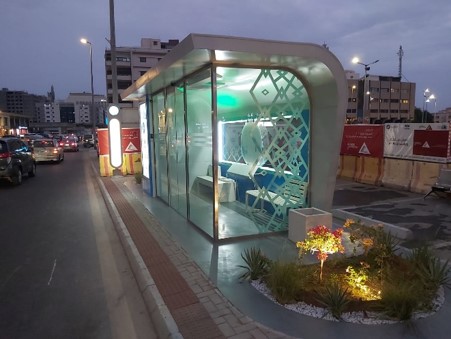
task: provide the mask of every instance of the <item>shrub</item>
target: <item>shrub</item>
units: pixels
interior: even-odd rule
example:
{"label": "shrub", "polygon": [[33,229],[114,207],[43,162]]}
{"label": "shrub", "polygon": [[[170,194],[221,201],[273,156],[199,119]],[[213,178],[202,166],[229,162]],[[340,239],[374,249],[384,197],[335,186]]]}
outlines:
{"label": "shrub", "polygon": [[417,248],[413,249],[408,257],[409,262],[413,264],[416,269],[420,269],[425,266],[429,264],[430,260],[432,260],[434,256],[432,252],[428,246],[424,246]]}
{"label": "shrub", "polygon": [[374,261],[378,270],[381,279],[385,269],[386,269],[393,260],[397,257],[396,253],[398,248],[399,241],[392,236],[391,233],[387,233],[380,229],[376,234],[374,241],[374,246],[369,252],[369,259]]}
{"label": "shrub", "polygon": [[374,241],[376,234],[379,230],[380,226],[369,227],[364,225],[359,221],[355,221],[351,219],[347,219],[344,225],[345,231],[349,232],[350,238],[351,243],[354,244],[353,252],[355,256],[357,253],[357,247],[362,247],[364,251],[364,255],[367,255],[369,250],[374,246]]}
{"label": "shrub", "polygon": [[403,273],[389,267],[386,267],[386,279],[382,285],[380,305],[380,311],[390,317],[392,317],[402,321],[411,319],[413,312],[419,309],[424,305],[425,297],[423,284],[417,279],[410,278]]}
{"label": "shrub", "polygon": [[329,254],[338,253],[336,252],[344,253],[344,248],[342,244],[342,237],[343,229],[339,228],[333,232],[323,225],[319,225],[307,231],[307,239],[296,243],[296,247],[299,248],[299,256],[302,257],[305,253],[309,251],[313,253],[318,251],[317,258],[320,262],[320,281],[322,281],[323,266],[325,261],[327,260]]}
{"label": "shrub", "polygon": [[279,261],[277,261],[272,264],[268,274],[265,279],[266,283],[272,294],[279,303],[284,304],[299,300],[303,289],[303,284],[307,277],[300,274],[299,266],[295,263],[290,262],[286,263]]}
{"label": "shrub", "polygon": [[451,269],[448,265],[448,261],[442,264],[439,258],[434,257],[430,258],[428,262],[421,265],[419,270],[424,284],[434,292],[442,285],[446,287],[451,287],[451,280],[449,276]]}
{"label": "shrub", "polygon": [[338,282],[333,282],[333,283],[325,285],[322,289],[318,290],[318,302],[324,306],[336,319],[341,319],[341,315],[345,310],[350,301],[348,293],[348,289],[343,289]]}
{"label": "shrub", "polygon": [[265,256],[262,251],[258,248],[252,247],[250,250],[246,249],[241,255],[242,259],[245,261],[246,265],[239,265],[237,266],[246,270],[239,278],[241,280],[256,280],[264,277],[268,272],[269,267],[271,263],[270,259]]}

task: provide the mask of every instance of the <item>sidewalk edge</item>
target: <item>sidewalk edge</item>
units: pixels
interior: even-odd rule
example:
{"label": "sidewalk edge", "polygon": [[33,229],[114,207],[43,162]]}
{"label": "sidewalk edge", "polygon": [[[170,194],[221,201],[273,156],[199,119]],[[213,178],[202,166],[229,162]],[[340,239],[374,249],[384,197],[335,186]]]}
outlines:
{"label": "sidewalk edge", "polygon": [[97,180],[109,212],[130,263],[131,266],[152,321],[158,334],[159,338],[183,338],[179,331],[178,327],[169,310],[165,304],[161,295],[143,260],[136,247],[129,233],[125,224],[122,219],[104,185],[101,178],[98,177]]}

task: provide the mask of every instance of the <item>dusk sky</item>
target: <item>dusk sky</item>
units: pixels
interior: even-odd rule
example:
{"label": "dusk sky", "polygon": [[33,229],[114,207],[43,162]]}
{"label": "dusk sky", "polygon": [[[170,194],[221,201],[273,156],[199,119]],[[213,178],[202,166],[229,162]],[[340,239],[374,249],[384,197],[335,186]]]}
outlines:
{"label": "dusk sky", "polygon": [[[155,1],[145,0],[115,0],[116,46],[140,47],[141,38],[172,39],[183,40],[189,33],[198,33],[321,44],[326,43],[341,62],[345,70],[353,70],[363,75],[363,66],[351,64],[351,59],[358,55],[363,63],[369,63],[378,59],[378,63],[371,67],[370,74],[392,76],[398,76],[399,59],[397,54],[401,44],[404,51],[402,67],[403,81],[416,82],[416,107],[423,108],[423,92],[427,87],[437,98],[436,103],[429,104],[428,111],[434,112],[451,106],[451,0],[433,0],[428,2],[416,0],[381,0],[377,1],[323,0],[190,0]],[[89,47],[80,43],[80,38],[84,37],[93,43],[94,92],[98,94],[106,94],[104,52],[109,46],[105,38],[110,38],[109,21],[109,0],[0,0],[0,87],[44,95],[54,86],[57,99],[66,99],[70,92],[90,92]]]}

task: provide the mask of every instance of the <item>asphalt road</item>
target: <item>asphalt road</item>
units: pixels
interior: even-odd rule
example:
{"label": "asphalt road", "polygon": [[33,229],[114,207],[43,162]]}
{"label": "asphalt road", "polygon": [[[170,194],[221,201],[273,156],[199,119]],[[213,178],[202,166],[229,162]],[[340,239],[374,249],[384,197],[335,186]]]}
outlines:
{"label": "asphalt road", "polygon": [[25,178],[21,186],[13,187],[0,181],[0,339],[21,338],[45,339],[60,338],[157,338],[130,268],[99,190],[91,162],[93,150],[81,148],[79,153],[65,153],[65,160],[59,164],[38,164],[36,178]]}

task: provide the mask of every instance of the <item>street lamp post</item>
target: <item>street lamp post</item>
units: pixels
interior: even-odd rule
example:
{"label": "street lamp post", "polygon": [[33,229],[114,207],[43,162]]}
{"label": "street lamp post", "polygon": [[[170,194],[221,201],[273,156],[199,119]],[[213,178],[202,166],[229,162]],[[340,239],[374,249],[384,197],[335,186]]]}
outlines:
{"label": "street lamp post", "polygon": [[435,104],[436,102],[436,98],[434,94],[430,93],[430,91],[427,87],[423,93],[423,102],[422,119],[422,123],[428,122],[427,121],[427,116],[426,112],[427,108],[427,103],[430,102],[432,101],[430,100],[435,100]]}
{"label": "street lamp post", "polygon": [[369,102],[369,96],[370,92],[368,88],[368,79],[367,79],[369,75],[368,72],[371,68],[369,66],[378,62],[379,62],[379,59],[367,64],[360,62],[359,58],[355,56],[352,60],[352,63],[357,64],[364,66],[364,88],[363,103],[362,116],[362,120],[364,119],[366,111],[368,110]]}
{"label": "street lamp post", "polygon": [[89,45],[90,57],[90,71],[91,91],[91,106],[90,113],[92,121],[92,129],[93,129],[92,133],[95,134],[96,128],[96,119],[94,105],[94,95],[93,74],[93,66],[92,47],[92,43],[86,39],[82,37],[80,40],[82,44],[86,44]]}

